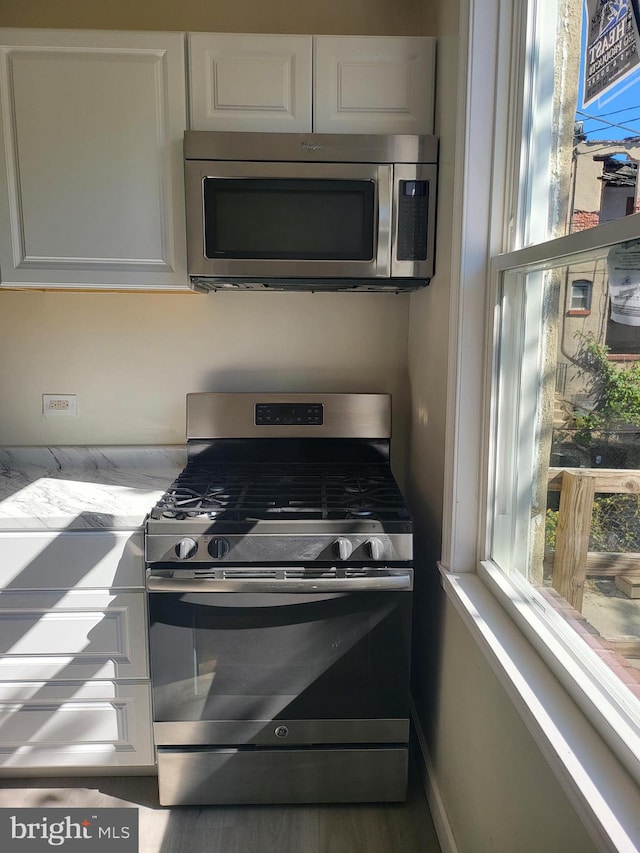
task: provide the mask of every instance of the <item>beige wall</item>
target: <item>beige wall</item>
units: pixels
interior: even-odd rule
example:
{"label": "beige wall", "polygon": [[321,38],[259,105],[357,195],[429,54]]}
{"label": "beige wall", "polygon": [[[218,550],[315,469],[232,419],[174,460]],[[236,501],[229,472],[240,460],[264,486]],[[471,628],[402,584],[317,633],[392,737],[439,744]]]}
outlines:
{"label": "beige wall", "polygon": [[[0,292],[0,386],[3,390],[3,404],[0,410],[0,444],[183,443],[185,393],[202,390],[379,391],[393,393],[394,431],[398,435],[396,461],[401,473],[405,426],[407,297],[390,294],[225,293],[208,295]],[[79,417],[44,417],[41,412],[42,393],[77,393]]]}
{"label": "beige wall", "polygon": [[418,569],[415,582],[417,606],[414,627],[414,694],[424,727],[428,730],[435,708],[434,678],[439,664],[439,588],[436,564],[441,556],[446,426],[447,387],[452,261],[452,235],[456,186],[456,120],[458,76],[460,14],[456,5],[443,0],[439,6],[439,22],[436,106],[436,124],[440,140],[436,274],[428,288],[411,295],[408,341],[408,368],[410,395],[408,492],[415,519],[415,540]]}
{"label": "beige wall", "polygon": [[309,0],[234,0],[135,0],[8,0],[0,0],[0,26],[20,27],[126,29],[268,33],[354,34],[371,35],[432,35],[436,33],[434,17],[430,10],[435,4],[429,0],[325,0],[316,3]]}
{"label": "beige wall", "polygon": [[439,710],[433,722],[435,748],[432,756],[441,794],[446,803],[459,852],[465,853],[594,853],[596,848],[505,691],[470,636],[466,626],[449,603],[444,606],[441,645],[443,659],[437,686]]}

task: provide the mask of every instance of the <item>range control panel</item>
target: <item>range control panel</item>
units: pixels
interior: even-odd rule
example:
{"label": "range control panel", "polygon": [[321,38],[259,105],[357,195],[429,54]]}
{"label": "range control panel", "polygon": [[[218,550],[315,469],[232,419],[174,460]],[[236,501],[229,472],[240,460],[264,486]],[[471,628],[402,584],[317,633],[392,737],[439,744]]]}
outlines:
{"label": "range control panel", "polygon": [[260,426],[305,425],[314,426],[323,425],[323,405],[318,403],[256,403],[255,408],[255,425]]}

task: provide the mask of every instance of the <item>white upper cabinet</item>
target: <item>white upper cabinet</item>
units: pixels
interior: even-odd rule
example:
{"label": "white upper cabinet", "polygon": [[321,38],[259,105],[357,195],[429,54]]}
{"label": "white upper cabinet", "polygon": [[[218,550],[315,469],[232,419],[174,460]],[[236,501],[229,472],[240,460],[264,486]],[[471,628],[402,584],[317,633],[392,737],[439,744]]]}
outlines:
{"label": "white upper cabinet", "polygon": [[186,122],[184,34],[99,31],[13,30],[0,30],[0,278],[4,286],[67,287],[85,286],[95,289],[185,289],[187,285],[184,226],[182,140]]}
{"label": "white upper cabinet", "polygon": [[435,54],[435,39],[428,37],[387,37],[315,36],[314,41],[314,77],[315,81],[313,130],[320,133],[374,133],[433,134]]}
{"label": "white upper cabinet", "polygon": [[312,36],[191,33],[189,37],[189,77],[191,130],[357,133],[433,133],[435,39],[429,37]]}
{"label": "white upper cabinet", "polygon": [[311,130],[312,110],[312,36],[190,33],[189,41],[190,127],[195,130],[293,132],[307,132]]}
{"label": "white upper cabinet", "polygon": [[[189,289],[186,262],[182,141],[188,123],[184,33],[59,30],[0,29],[0,286],[18,288],[177,291]],[[188,35],[190,127],[196,130],[356,133],[433,133],[435,39],[427,37],[383,37],[192,33]]]}

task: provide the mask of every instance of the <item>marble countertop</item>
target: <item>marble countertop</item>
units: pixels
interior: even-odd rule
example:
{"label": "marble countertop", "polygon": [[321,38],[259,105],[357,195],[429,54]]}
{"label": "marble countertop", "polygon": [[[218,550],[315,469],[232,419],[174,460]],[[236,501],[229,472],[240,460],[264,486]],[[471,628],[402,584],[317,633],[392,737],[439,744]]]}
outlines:
{"label": "marble countertop", "polygon": [[141,527],[147,514],[186,463],[186,446],[67,446],[63,447],[0,447],[0,531],[116,529],[133,529]]}

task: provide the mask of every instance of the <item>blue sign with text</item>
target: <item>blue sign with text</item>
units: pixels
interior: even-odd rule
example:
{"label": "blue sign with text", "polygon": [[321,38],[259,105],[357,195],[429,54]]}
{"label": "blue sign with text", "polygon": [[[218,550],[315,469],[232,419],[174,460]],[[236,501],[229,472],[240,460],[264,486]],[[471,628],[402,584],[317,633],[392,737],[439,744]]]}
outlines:
{"label": "blue sign with text", "polygon": [[640,66],[640,42],[638,22],[638,6],[631,0],[585,0],[586,28],[586,43],[583,47],[583,64],[584,70],[582,107],[587,106],[623,80]]}

